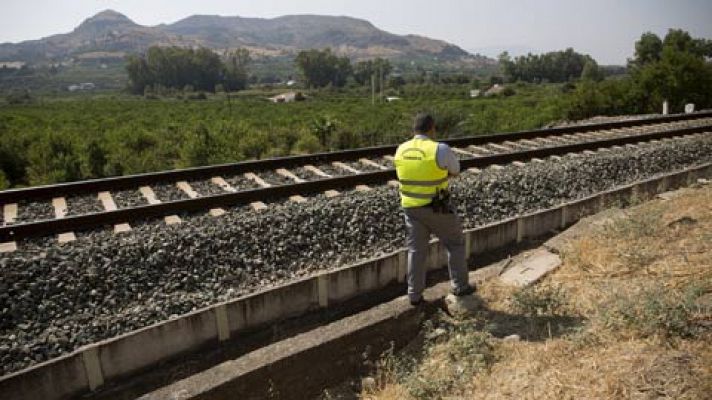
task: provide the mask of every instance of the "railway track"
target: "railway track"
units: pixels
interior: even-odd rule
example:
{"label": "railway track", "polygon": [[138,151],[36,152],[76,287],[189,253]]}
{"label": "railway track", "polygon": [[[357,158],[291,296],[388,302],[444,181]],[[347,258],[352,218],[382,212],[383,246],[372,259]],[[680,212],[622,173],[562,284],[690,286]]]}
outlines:
{"label": "railway track", "polygon": [[[122,335],[212,305],[326,271],[339,270],[345,266],[402,248],[403,222],[398,210],[396,189],[382,184],[366,191],[328,198],[323,195],[311,196],[305,204],[279,199],[258,213],[247,206],[231,208],[223,217],[214,218],[205,211],[182,215],[182,223],[167,227],[162,219],[132,222],[131,234],[114,234],[111,229],[99,228],[77,233],[78,240],[60,246],[54,236],[19,241],[17,251],[0,254],[0,288],[0,308],[6,310],[0,319],[0,376],[64,355],[86,345]],[[712,134],[695,133],[681,137],[637,143],[590,153],[585,151],[523,164],[508,164],[462,175],[453,184],[453,194],[467,230],[578,200],[629,183],[712,162]],[[285,296],[289,310],[294,297]],[[608,198],[611,205],[620,200],[617,196]],[[267,309],[272,310],[275,305],[269,300]],[[369,286],[370,279],[358,281]]]}
{"label": "railway track", "polygon": [[[131,221],[162,217],[168,225],[180,223],[182,213],[205,211],[216,217],[225,213],[224,207],[245,204],[257,209],[265,208],[266,199],[288,198],[296,202],[305,202],[308,195],[316,193],[334,196],[344,189],[370,190],[370,185],[397,184],[390,159],[397,146],[381,146],[368,148],[169,171],[11,190],[0,192],[0,201],[3,217],[0,229],[0,252],[14,252],[20,239],[57,234],[59,243],[75,240],[74,232],[104,226],[112,226],[117,233],[131,230]],[[463,169],[476,170],[494,165],[525,162],[534,159],[708,132],[712,131],[712,112],[647,119],[471,137],[445,140],[460,157]]]}

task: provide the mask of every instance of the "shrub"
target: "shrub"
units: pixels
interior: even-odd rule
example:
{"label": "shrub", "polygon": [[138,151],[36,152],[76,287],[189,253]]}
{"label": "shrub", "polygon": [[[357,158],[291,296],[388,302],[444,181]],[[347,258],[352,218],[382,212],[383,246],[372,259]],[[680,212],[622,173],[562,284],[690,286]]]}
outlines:
{"label": "shrub", "polygon": [[28,90],[15,90],[11,92],[6,96],[6,102],[11,105],[30,104],[34,102],[34,98],[33,98]]}
{"label": "shrub", "polygon": [[561,313],[567,304],[566,293],[560,286],[535,285],[523,288],[515,292],[512,297],[512,307],[517,311],[529,316],[546,315],[557,315]]}
{"label": "shrub", "polygon": [[294,152],[297,154],[305,154],[316,153],[322,150],[322,147],[320,143],[318,138],[314,135],[307,132],[303,132],[300,136],[294,147]]}
{"label": "shrub", "polygon": [[696,322],[698,314],[707,316],[699,320],[709,319],[712,315],[712,310],[702,308],[696,301],[708,290],[696,284],[689,285],[681,290],[666,287],[660,284],[639,287],[629,292],[616,292],[608,301],[603,303],[599,312],[605,326],[613,330],[629,329],[644,337],[659,334],[665,337],[692,337],[702,332],[704,327]]}
{"label": "shrub", "polygon": [[[378,370],[377,382],[381,385],[397,383],[403,386],[413,398],[420,399],[441,398],[445,395],[461,393],[466,390],[474,375],[488,368],[495,361],[490,335],[477,330],[474,321],[469,320],[455,321],[440,321],[440,329],[445,328],[446,333],[442,335],[434,335],[436,321],[427,320],[423,329],[425,339],[422,354],[415,356],[407,354],[396,355],[391,347],[377,364]],[[423,364],[419,358],[435,360],[435,364]]]}

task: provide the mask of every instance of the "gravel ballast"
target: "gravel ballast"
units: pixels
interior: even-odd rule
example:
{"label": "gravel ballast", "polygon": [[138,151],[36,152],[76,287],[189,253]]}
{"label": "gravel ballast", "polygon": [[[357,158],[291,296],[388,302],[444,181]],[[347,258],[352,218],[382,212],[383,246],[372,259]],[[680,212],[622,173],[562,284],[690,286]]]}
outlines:
{"label": "gravel ballast", "polygon": [[[182,224],[167,226],[159,221],[138,225],[129,233],[115,235],[109,230],[92,231],[75,242],[59,246],[52,238],[22,242],[17,252],[0,254],[0,371],[3,375],[71,351],[83,345],[108,338],[267,286],[397,249],[403,246],[405,234],[396,189],[381,185],[368,192],[350,192],[334,198],[315,196],[303,204],[285,201],[271,204],[268,210],[257,212],[246,207],[236,208],[218,219],[201,212],[184,218]],[[589,195],[619,185],[712,160],[712,135],[647,144],[634,149],[622,148],[590,155],[565,156],[560,161],[548,160],[523,167],[507,166],[500,170],[488,168],[479,174],[465,173],[453,182],[453,191],[465,226],[469,228]]]}
{"label": "gravel ballast", "polygon": [[147,205],[149,203],[147,201],[139,191],[140,190],[124,190],[122,191],[117,191],[111,192],[112,197],[114,200],[118,208],[130,208],[134,207]]}
{"label": "gravel ballast", "polygon": [[96,195],[83,195],[81,196],[72,196],[66,198],[67,208],[67,215],[72,216],[93,213],[98,213],[104,211],[102,204]]}

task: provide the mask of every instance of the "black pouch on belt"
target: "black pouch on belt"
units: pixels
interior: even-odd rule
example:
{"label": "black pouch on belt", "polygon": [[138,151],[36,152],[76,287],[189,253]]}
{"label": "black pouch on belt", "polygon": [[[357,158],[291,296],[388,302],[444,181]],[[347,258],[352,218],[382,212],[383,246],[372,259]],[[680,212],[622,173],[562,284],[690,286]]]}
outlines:
{"label": "black pouch on belt", "polygon": [[449,191],[445,190],[439,190],[430,205],[435,213],[452,213],[451,199]]}

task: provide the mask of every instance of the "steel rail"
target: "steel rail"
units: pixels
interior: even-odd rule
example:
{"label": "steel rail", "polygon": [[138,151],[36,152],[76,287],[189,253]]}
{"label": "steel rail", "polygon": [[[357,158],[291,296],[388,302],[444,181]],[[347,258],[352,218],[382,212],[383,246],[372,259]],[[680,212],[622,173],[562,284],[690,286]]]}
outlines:
{"label": "steel rail", "polygon": [[[255,172],[337,161],[357,160],[366,157],[377,157],[394,153],[397,145],[385,145],[348,150],[248,161],[208,166],[163,171],[39,186],[0,191],[0,204],[13,203],[24,200],[35,200],[75,194],[96,193],[103,191],[113,191],[153,184],[159,182],[174,182],[184,180],[206,179],[216,176],[234,175],[249,172]],[[712,110],[688,114],[679,114],[649,118],[639,118],[622,121],[572,126],[457,138],[444,139],[442,141],[456,147],[539,138],[594,131],[700,119],[712,117]]]}
{"label": "steel rail", "polygon": [[[98,213],[87,214],[0,227],[0,242],[15,241],[26,238],[72,231],[77,231],[136,220],[237,205],[273,198],[284,198],[292,195],[318,193],[333,189],[351,188],[364,184],[380,184],[396,178],[395,169],[386,170],[270,187],[161,203]],[[632,136],[596,140],[580,143],[558,145],[540,148],[466,159],[460,161],[463,169],[475,167],[482,168],[497,164],[506,164],[515,161],[527,161],[533,159],[597,149],[701,133],[712,132],[712,126],[702,126],[660,131]]]}

